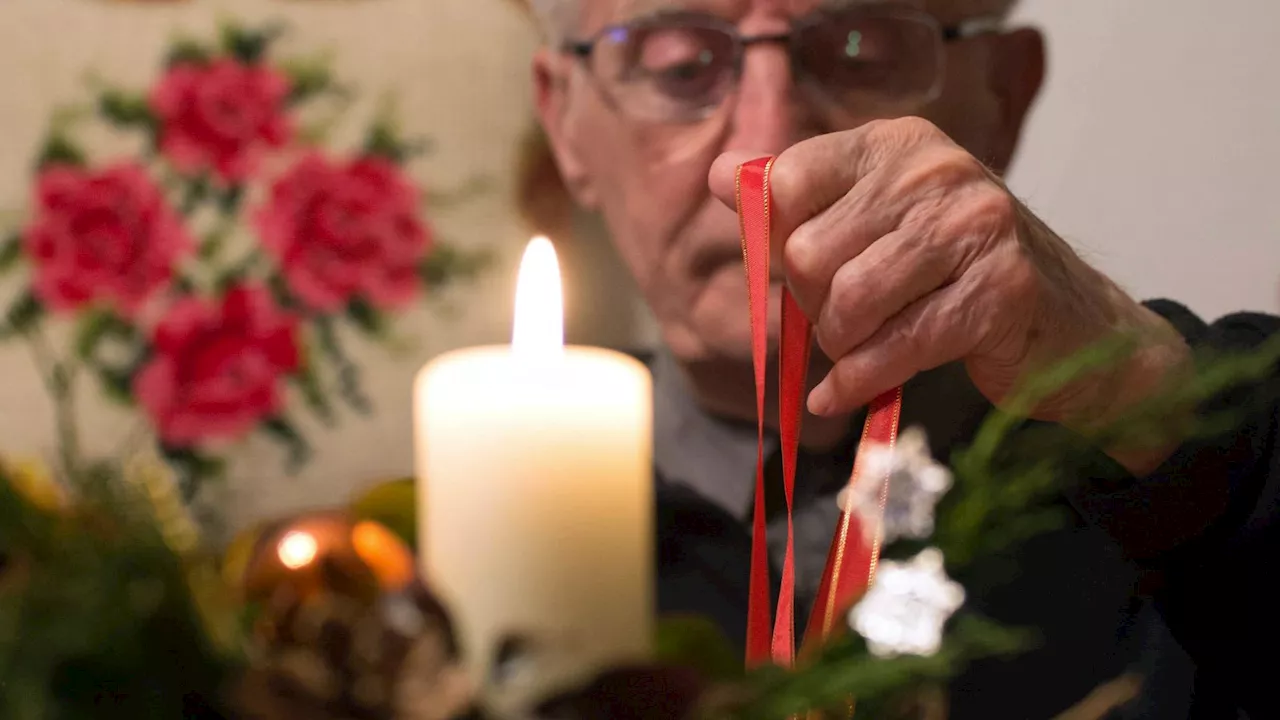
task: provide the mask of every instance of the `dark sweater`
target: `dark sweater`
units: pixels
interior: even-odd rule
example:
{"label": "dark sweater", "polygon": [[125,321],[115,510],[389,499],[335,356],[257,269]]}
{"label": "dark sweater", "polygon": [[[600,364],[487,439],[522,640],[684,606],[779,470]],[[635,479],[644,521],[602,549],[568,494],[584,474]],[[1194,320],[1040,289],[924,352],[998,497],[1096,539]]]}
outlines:
{"label": "dark sweater", "polygon": [[[1184,445],[1159,471],[1134,479],[1100,453],[1085,459],[1063,498],[1076,522],[972,568],[962,580],[974,608],[1005,623],[1039,628],[1043,638],[1038,648],[1011,661],[980,662],[952,682],[950,720],[1051,718],[1083,698],[1098,685],[1136,668],[1148,677],[1143,697],[1118,717],[1224,720],[1280,718],[1280,694],[1267,686],[1280,664],[1270,654],[1280,643],[1280,596],[1268,577],[1280,569],[1280,529],[1276,500],[1280,493],[1278,370],[1268,382],[1214,400],[1215,407],[1252,401],[1249,414],[1219,436]],[[747,525],[687,487],[657,477],[658,604],[661,613],[697,613],[713,618],[740,649],[744,643],[750,543]],[[991,407],[972,387],[960,366],[949,366],[917,376],[905,389],[903,426],[924,425],[939,459],[966,443]],[[1179,305],[1161,300],[1148,305],[1175,324],[1195,347],[1244,350],[1280,331],[1280,318],[1240,313],[1208,326]],[[853,464],[852,445],[803,462]],[[797,598],[802,610],[809,599]]]}

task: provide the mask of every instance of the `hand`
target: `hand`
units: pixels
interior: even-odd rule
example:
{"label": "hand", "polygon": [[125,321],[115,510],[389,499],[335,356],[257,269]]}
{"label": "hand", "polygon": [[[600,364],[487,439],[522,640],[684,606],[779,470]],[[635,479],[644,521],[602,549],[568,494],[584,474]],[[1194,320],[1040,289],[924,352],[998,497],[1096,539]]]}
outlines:
{"label": "hand", "polygon": [[[1116,285],[1084,262],[1010,193],[992,172],[925,120],[910,118],[875,122],[850,131],[816,137],[791,147],[776,158],[771,173],[774,243],[782,243],[781,262],[789,288],[814,327],[817,344],[835,365],[809,396],[809,410],[818,415],[845,414],[924,370],[962,360],[975,386],[998,406],[1027,374],[1120,331],[1144,338],[1129,363],[1066,388],[1034,410],[1034,417],[1071,426],[1105,421],[1140,399],[1190,357],[1184,342],[1164,320],[1124,294]],[[758,155],[728,152],[717,160],[709,175],[713,193],[733,208],[736,166]],[[1163,457],[1114,455],[1132,470],[1142,471]]]}

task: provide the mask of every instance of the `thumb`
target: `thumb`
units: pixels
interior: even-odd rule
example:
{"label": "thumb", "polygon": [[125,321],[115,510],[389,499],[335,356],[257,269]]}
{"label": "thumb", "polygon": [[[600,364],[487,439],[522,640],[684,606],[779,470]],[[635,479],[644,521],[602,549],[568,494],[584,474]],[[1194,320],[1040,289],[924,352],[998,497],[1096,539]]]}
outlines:
{"label": "thumb", "polygon": [[767,153],[736,150],[723,153],[713,162],[708,177],[708,182],[711,193],[731,210],[737,211],[736,184],[737,168],[742,164],[755,159],[770,156]]}

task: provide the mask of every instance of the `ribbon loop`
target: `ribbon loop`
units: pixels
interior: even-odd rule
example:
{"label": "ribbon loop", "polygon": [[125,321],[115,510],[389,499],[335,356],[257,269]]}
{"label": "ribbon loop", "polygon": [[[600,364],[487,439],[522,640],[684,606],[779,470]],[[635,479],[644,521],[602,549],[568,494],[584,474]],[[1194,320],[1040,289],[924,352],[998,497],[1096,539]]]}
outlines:
{"label": "ribbon loop", "polygon": [[[759,158],[740,165],[737,170],[736,198],[748,292],[757,414],[758,442],[747,628],[746,661],[750,668],[770,661],[782,667],[793,667],[796,653],[794,624],[795,582],[793,499],[797,460],[813,328],[785,286],[782,291],[779,360],[779,433],[786,507],[787,532],[776,618],[771,618],[770,569],[766,538],[764,436],[770,278],[770,248],[771,218],[769,178],[773,158]],[[841,513],[805,635],[806,647],[824,642],[840,627],[834,620],[846,612],[873,580],[879,553],[879,528],[864,528],[854,508],[845,507]],[[869,406],[859,449],[871,443],[892,445],[897,437],[902,399],[901,387],[877,397]],[[861,482],[860,451],[849,482]],[[889,478],[880,478],[883,499]]]}

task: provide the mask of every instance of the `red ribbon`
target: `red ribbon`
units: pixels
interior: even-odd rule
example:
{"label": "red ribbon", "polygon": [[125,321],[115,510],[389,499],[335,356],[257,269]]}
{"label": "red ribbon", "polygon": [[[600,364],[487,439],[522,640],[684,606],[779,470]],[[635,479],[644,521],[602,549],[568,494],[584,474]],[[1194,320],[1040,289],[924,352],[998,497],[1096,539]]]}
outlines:
{"label": "red ribbon", "polygon": [[[758,446],[749,595],[746,658],[748,666],[757,666],[770,661],[785,668],[795,664],[794,602],[795,582],[792,502],[813,327],[784,286],[782,297],[779,363],[779,430],[783,470],[784,494],[787,505],[787,538],[776,617],[772,619],[765,516],[764,423],[767,354],[771,218],[769,176],[773,158],[760,158],[738,166],[736,196],[748,288],[758,424]],[[880,551],[880,528],[864,529],[853,507],[843,508],[804,637],[806,648],[824,642],[841,627],[838,622],[872,582]],[[901,387],[878,396],[870,405],[859,447],[896,442],[902,398]],[[858,453],[849,483],[859,482],[863,452]],[[881,481],[882,511],[888,478]]]}

